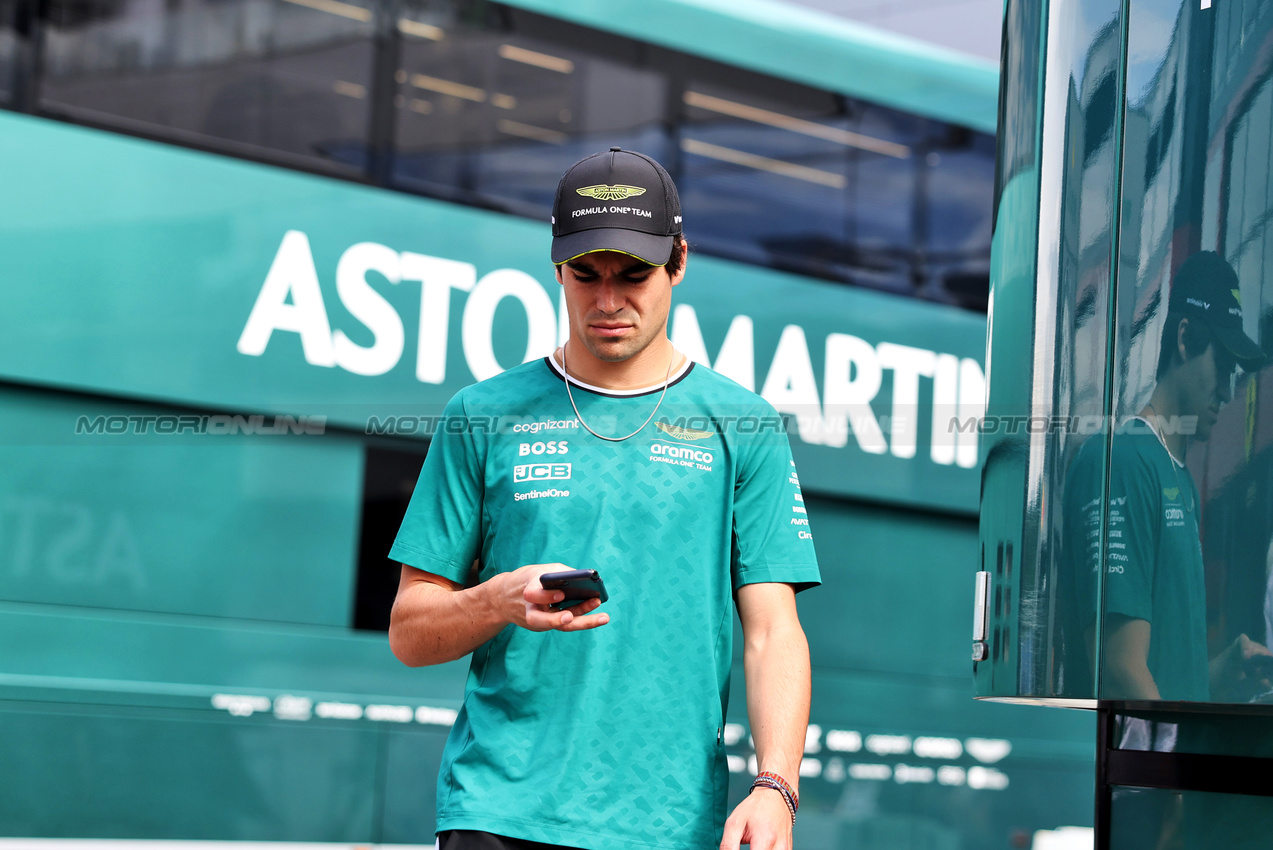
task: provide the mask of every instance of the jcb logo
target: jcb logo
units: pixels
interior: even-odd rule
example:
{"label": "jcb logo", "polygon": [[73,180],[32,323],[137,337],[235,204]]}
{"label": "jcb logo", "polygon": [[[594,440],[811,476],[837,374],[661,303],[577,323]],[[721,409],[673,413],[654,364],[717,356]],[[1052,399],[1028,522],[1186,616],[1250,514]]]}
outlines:
{"label": "jcb logo", "polygon": [[571,463],[557,463],[555,464],[534,464],[518,465],[514,467],[513,476],[514,482],[558,480],[571,479]]}

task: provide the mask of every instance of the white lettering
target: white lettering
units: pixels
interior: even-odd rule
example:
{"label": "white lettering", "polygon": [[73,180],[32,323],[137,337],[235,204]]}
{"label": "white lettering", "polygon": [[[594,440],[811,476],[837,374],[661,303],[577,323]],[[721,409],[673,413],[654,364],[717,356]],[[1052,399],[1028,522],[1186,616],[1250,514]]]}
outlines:
{"label": "white lettering", "polygon": [[723,342],[715,360],[710,362],[695,309],[686,303],[675,307],[672,317],[671,339],[673,346],[691,359],[735,381],[749,390],[755,391],[754,341],[753,322],[749,316],[739,314],[732,319]]}
{"label": "white lettering", "polygon": [[936,369],[936,354],[928,350],[886,342],[878,344],[877,351],[881,367],[893,371],[891,437],[891,453],[900,458],[913,458],[916,453],[917,419],[920,377],[933,377]]}
{"label": "white lettering", "polygon": [[827,337],[825,380],[826,416],[833,438],[829,445],[844,446],[847,442],[847,434],[851,430],[862,450],[874,454],[883,454],[887,449],[887,444],[870,404],[879,391],[882,381],[882,369],[874,348],[860,338],[844,334],[832,334]]}
{"label": "white lettering", "polygon": [[937,354],[934,370],[932,424],[930,443],[930,457],[934,463],[948,466],[955,463],[957,430],[954,426],[958,413],[958,391],[959,357],[949,354]]}
{"label": "white lettering", "polygon": [[[315,366],[331,367],[336,365],[331,332],[308,240],[303,232],[292,230],[285,234],[236,346],[240,353],[250,356],[262,356],[274,330],[290,331],[300,334],[303,354],[307,362]],[[292,304],[285,303],[290,294]]]}
{"label": "white lettering", "polygon": [[[970,358],[963,358],[960,362],[959,393],[959,406],[958,417],[962,422],[971,419],[980,420],[985,411],[986,399],[986,379],[978,362]],[[978,434],[975,428],[957,434],[956,464],[963,468],[975,468],[978,464]]]}
{"label": "white lettering", "polygon": [[803,329],[796,325],[787,325],[783,330],[771,365],[760,393],[778,411],[796,415],[799,436],[806,443],[821,445],[835,445],[834,434],[829,434],[827,425],[823,418],[817,387]]}
{"label": "white lettering", "polygon": [[704,464],[711,464],[714,456],[711,452],[694,449],[690,447],[656,442],[651,445],[650,454],[673,458],[690,460]]}
{"label": "white lettering", "polygon": [[369,271],[377,272],[394,285],[400,281],[399,254],[382,245],[366,242],[353,245],[342,254],[337,266],[337,291],[342,303],[351,314],[371,331],[373,339],[371,347],[355,344],[341,329],[334,332],[333,343],[337,365],[354,374],[370,376],[384,374],[397,365],[404,349],[404,328],[400,317],[387,300],[371,286],[365,277]]}
{"label": "white lettering", "polygon": [[569,452],[568,441],[563,440],[559,441],[552,441],[528,443],[520,443],[518,449],[518,456],[552,454],[565,454]]}
{"label": "white lettering", "polygon": [[526,311],[529,331],[526,349],[521,363],[548,355],[552,351],[556,334],[556,318],[551,300],[542,286],[527,273],[514,269],[500,269],[487,274],[478,281],[467,300],[462,321],[462,347],[470,371],[477,380],[484,380],[499,374],[504,370],[495,357],[492,338],[494,315],[499,302],[506,297],[516,298]]}
{"label": "white lettering", "polygon": [[476,282],[476,270],[473,264],[412,253],[403,252],[399,261],[402,280],[420,281],[422,285],[416,371],[416,378],[424,383],[441,384],[445,380],[450,311],[451,289],[471,292]]}

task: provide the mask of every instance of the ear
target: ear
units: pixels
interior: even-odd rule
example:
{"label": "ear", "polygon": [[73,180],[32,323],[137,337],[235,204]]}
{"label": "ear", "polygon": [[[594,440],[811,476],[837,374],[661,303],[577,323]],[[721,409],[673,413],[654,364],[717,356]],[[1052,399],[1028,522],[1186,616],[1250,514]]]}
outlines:
{"label": "ear", "polygon": [[682,235],[678,239],[683,250],[683,260],[680,269],[677,274],[671,277],[671,285],[676,286],[684,279],[689,261],[688,245]]}
{"label": "ear", "polygon": [[565,264],[558,264],[554,266],[554,271],[557,282],[561,285],[565,285],[562,276],[562,266]]}
{"label": "ear", "polygon": [[1189,318],[1182,318],[1177,326],[1176,337],[1176,352],[1182,364],[1188,361],[1188,357],[1187,348],[1185,344],[1185,338],[1189,324]]}

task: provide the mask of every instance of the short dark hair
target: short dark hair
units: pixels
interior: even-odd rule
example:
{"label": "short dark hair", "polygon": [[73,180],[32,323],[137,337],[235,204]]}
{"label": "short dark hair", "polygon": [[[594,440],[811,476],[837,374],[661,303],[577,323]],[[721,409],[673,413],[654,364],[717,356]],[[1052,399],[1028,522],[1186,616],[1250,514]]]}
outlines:
{"label": "short dark hair", "polygon": [[684,240],[683,236],[678,235],[674,240],[670,258],[664,266],[670,276],[675,276],[683,269],[688,251],[688,243]]}
{"label": "short dark hair", "polygon": [[1156,379],[1161,380],[1177,359],[1177,337],[1180,321],[1188,319],[1183,340],[1187,357],[1192,358],[1203,354],[1207,347],[1215,341],[1215,337],[1203,319],[1176,311],[1168,311],[1164,326],[1156,375]]}

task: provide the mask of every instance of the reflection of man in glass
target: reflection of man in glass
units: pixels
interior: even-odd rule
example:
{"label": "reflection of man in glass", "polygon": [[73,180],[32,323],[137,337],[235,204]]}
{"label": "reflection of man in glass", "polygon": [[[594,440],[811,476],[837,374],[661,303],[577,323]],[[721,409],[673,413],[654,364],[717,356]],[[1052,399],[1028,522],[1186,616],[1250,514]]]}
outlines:
{"label": "reflection of man in glass", "polygon": [[[1172,288],[1153,393],[1144,408],[1116,431],[1112,444],[1105,553],[1105,610],[1102,694],[1103,698],[1208,701],[1214,686],[1242,677],[1246,659],[1269,651],[1242,635],[1214,659],[1208,660],[1203,562],[1199,534],[1199,493],[1184,462],[1188,439],[1208,440],[1222,405],[1231,399],[1231,381],[1237,364],[1252,372],[1264,361],[1260,347],[1243,333],[1238,279],[1230,266],[1215,252],[1193,254],[1179,269]],[[1080,523],[1087,574],[1093,576],[1100,567],[1100,455],[1098,441],[1081,450],[1072,470],[1070,522]],[[1093,630],[1089,624],[1087,634],[1090,650]]]}

